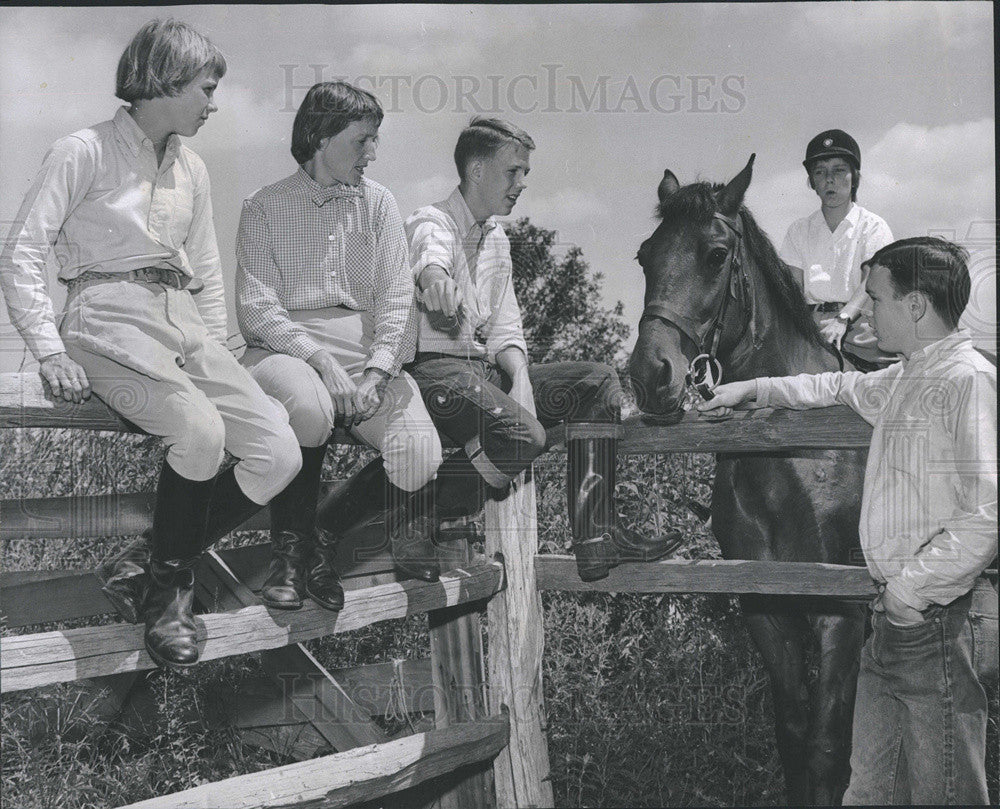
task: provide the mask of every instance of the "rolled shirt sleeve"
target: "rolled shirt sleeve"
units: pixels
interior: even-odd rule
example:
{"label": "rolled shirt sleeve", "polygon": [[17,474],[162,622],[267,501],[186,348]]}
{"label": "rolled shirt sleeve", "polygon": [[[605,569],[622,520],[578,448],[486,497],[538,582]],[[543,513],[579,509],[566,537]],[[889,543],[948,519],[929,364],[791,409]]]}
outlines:
{"label": "rolled shirt sleeve", "polygon": [[52,302],[46,289],[46,260],[67,217],[85,196],[92,182],[95,171],[95,163],[90,143],[74,136],[69,136],[56,142],[43,159],[42,165],[25,197],[16,219],[7,236],[0,258],[0,283],[11,321],[36,359],[63,352],[65,348],[56,326]]}
{"label": "rolled shirt sleeve", "polygon": [[409,258],[413,281],[417,282],[422,272],[428,267],[434,265],[439,267],[451,276],[454,257],[458,249],[456,233],[441,224],[425,218],[415,218],[408,222],[407,233],[409,237]]}
{"label": "rolled shirt sleeve", "polygon": [[238,230],[236,250],[237,254],[236,293],[238,324],[248,344],[265,346],[272,351],[296,357],[305,361],[322,348],[307,335],[305,330],[291,320],[279,296],[281,273],[274,258],[272,237],[264,210],[255,200],[249,198],[244,203]]}

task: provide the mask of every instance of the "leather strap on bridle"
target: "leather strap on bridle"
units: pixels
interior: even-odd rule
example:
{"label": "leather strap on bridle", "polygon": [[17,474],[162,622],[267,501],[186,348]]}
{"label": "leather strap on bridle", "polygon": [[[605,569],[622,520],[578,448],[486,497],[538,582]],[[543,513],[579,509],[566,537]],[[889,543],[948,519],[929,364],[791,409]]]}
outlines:
{"label": "leather strap on bridle", "polygon": [[688,384],[696,389],[703,399],[711,398],[711,389],[721,382],[723,369],[717,355],[730,298],[742,297],[745,303],[744,321],[738,339],[750,331],[752,339],[756,345],[755,300],[750,279],[743,262],[743,235],[742,222],[738,216],[732,217],[722,213],[716,213],[712,216],[727,226],[735,234],[736,242],[729,265],[727,280],[723,288],[722,299],[714,318],[705,323],[700,323],[674,309],[670,302],[662,300],[655,300],[646,305],[642,316],[657,318],[681,331],[700,351],[689,365]]}

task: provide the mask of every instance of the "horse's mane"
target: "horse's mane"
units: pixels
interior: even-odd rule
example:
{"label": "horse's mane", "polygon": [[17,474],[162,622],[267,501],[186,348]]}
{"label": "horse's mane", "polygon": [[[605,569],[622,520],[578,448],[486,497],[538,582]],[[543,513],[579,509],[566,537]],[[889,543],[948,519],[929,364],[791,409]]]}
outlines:
{"label": "horse's mane", "polygon": [[[818,328],[812,317],[802,292],[787,266],[779,257],[771,241],[756,222],[751,213],[745,206],[740,206],[745,248],[763,278],[768,291],[777,306],[787,314],[796,330],[806,339],[819,345],[825,347]],[[683,186],[660,203],[656,212],[662,220],[688,220],[700,226],[708,225],[714,214],[720,212],[716,199],[717,193],[725,186],[702,181]]]}

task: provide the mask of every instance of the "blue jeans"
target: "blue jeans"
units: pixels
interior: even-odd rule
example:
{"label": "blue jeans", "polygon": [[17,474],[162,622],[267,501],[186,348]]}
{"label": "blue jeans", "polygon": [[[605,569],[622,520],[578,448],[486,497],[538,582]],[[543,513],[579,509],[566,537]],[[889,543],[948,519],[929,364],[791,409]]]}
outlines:
{"label": "blue jeans", "polygon": [[987,690],[997,687],[998,652],[997,591],[982,577],[970,592],[946,606],[934,605],[924,612],[925,620],[913,626],[899,627],[889,623],[883,611],[872,612],[873,631],[862,651],[854,717],[851,762],[851,779],[843,800],[844,805],[881,804],[986,804],[988,800],[985,769]]}

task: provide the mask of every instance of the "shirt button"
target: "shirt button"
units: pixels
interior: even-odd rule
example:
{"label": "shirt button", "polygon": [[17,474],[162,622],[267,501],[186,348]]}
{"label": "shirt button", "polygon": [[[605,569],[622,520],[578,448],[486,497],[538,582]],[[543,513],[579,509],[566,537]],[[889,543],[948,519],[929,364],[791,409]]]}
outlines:
{"label": "shirt button", "polygon": [[336,237],[332,234],[331,234],[329,235],[328,236],[328,240],[333,241],[335,238]]}

